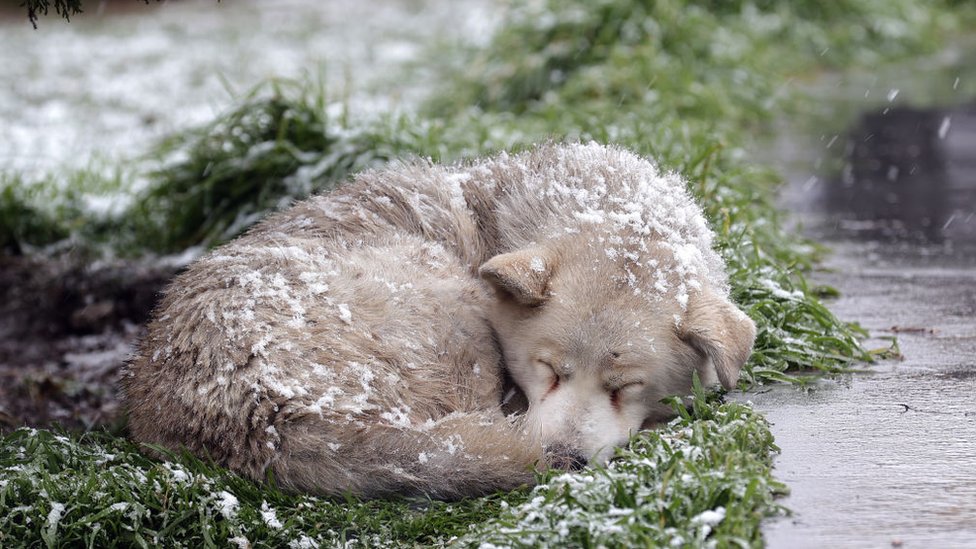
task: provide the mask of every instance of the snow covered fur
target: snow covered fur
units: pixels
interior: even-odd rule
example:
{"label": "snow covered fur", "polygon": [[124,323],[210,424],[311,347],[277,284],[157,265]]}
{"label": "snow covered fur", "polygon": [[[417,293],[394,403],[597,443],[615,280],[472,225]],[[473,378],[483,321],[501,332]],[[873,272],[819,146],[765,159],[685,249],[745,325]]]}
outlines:
{"label": "snow covered fur", "polygon": [[713,235],[680,178],[625,150],[592,144],[545,144],[529,151],[453,166],[412,163],[363,174],[336,191],[301,202],[191,265],[167,290],[139,350],[122,376],[132,438],[176,449],[184,447],[260,482],[270,474],[285,489],[321,494],[378,497],[395,494],[421,494],[447,499],[478,495],[531,482],[538,467],[575,468],[588,461],[603,461],[634,432],[669,416],[660,398],[689,392],[694,370],[706,381],[733,387],[754,341],[755,325],[729,301],[723,262],[711,247]]}

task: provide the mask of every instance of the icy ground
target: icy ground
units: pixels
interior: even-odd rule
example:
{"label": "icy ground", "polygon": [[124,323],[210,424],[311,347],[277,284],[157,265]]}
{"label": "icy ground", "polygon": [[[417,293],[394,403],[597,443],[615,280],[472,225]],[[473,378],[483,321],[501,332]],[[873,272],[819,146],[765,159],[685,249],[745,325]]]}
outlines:
{"label": "icy ground", "polygon": [[348,105],[352,113],[363,114],[410,108],[431,88],[433,69],[427,61],[432,48],[453,48],[486,42],[501,15],[501,5],[485,0],[446,0],[422,2],[410,0],[237,0],[233,1],[197,0],[130,6],[122,2],[88,0],[85,13],[72,18],[70,24],[53,15],[40,19],[38,31],[11,11],[0,22],[0,128],[0,169],[36,176],[61,168],[89,167],[94,158],[100,166],[110,166],[141,153],[154,139],[188,126],[209,121],[237,97],[268,78],[321,78],[330,99]]}

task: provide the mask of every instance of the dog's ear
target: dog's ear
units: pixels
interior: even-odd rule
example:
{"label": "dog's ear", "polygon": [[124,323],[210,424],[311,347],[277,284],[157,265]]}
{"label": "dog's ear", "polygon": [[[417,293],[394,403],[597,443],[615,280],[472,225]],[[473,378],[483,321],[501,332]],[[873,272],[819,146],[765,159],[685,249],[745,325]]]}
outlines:
{"label": "dog's ear", "polygon": [[686,313],[678,328],[679,336],[706,356],[713,366],[720,382],[725,389],[730,390],[736,387],[740,371],[750,355],[754,341],[756,330],[754,322],[725,297],[716,294],[707,288],[690,296]]}
{"label": "dog's ear", "polygon": [[513,298],[516,302],[529,306],[537,306],[548,300],[548,285],[552,273],[553,263],[552,257],[542,248],[529,248],[519,251],[496,255],[479,267],[479,274],[498,291]]}

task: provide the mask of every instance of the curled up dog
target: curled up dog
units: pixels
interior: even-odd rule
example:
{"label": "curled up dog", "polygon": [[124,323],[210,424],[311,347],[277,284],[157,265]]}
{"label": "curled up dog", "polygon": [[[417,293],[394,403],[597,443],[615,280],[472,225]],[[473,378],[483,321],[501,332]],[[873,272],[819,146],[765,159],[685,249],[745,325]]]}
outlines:
{"label": "curled up dog", "polygon": [[[705,382],[733,388],[753,343],[755,324],[730,302],[724,268],[702,214],[677,176],[661,172],[650,162],[622,149],[594,144],[546,144],[525,152],[450,166],[414,163],[368,172],[330,194],[314,197],[266,219],[245,235],[200,259],[170,285],[149,326],[147,336],[121,379],[133,438],[205,455],[251,479],[263,480],[269,472],[284,489],[334,495],[350,493],[366,497],[418,493],[446,499],[483,494],[531,482],[538,467],[574,468],[588,462],[605,461],[632,433],[670,417],[662,397],[689,393],[693,371]],[[502,404],[509,384],[525,397]]]}

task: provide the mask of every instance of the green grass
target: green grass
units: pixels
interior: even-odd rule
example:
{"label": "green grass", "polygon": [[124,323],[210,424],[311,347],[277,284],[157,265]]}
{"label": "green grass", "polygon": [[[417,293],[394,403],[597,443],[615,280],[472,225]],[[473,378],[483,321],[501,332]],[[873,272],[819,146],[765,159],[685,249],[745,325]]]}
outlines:
{"label": "green grass", "polygon": [[697,386],[690,411],[673,402],[680,416],[665,428],[635,436],[629,447],[618,451],[616,460],[605,468],[594,468],[579,474],[566,474],[545,479],[521,504],[506,506],[498,517],[461,538],[459,545],[472,547],[486,542],[505,547],[648,547],[755,546],[761,543],[760,520],[786,513],[773,499],[787,489],[771,477],[769,456],[777,449],[764,419],[748,407],[737,403],[716,404]]}
{"label": "green grass", "polygon": [[[126,185],[127,176],[96,182],[89,177],[55,178],[30,187],[10,174],[0,181],[0,244],[16,252],[55,253],[67,245],[125,257],[178,252],[190,246],[211,246],[233,237],[265,213],[314,192],[329,189],[353,172],[399,157],[417,155],[447,161],[524,147],[545,139],[591,139],[625,145],[684,175],[706,210],[730,269],[734,297],[759,325],[756,349],[743,374],[743,384],[801,380],[810,372],[837,371],[871,357],[858,343],[859,330],[835,318],[820,300],[830,288],[809,288],[801,273],[815,262],[819,248],[782,230],[772,199],[779,176],[749,162],[747,153],[768,131],[774,117],[804,117],[816,99],[784,92],[787,80],[811,78],[825,68],[866,66],[940,48],[946,37],[976,22],[972,9],[952,1],[726,2],[699,0],[551,0],[517,8],[486,50],[466,53],[444,64],[465,69],[443,76],[444,86],[419,113],[355,123],[327,116],[321,88],[306,83],[276,83],[255,91],[213,123],[164,141],[137,170],[138,186]],[[416,501],[336,501],[285,494],[252,484],[188,456],[175,456],[170,464],[143,457],[131,443],[106,435],[64,436],[45,431],[17,431],[0,440],[0,546],[37,545],[57,546],[152,545],[157,541],[184,546],[226,545],[231,538],[247,538],[253,546],[285,546],[306,536],[324,545],[471,546],[486,540],[501,546],[753,546],[761,543],[760,520],[782,512],[773,498],[784,488],[772,479],[770,461],[776,449],[765,420],[745,405],[712,401],[699,391],[692,410],[661,430],[640,434],[612,465],[572,475],[545,477],[537,488],[455,503]],[[92,208],[92,198],[119,196],[120,211]],[[221,513],[222,491],[238,499],[236,513]],[[280,528],[261,517],[273,507]]]}
{"label": "green grass", "polygon": [[57,253],[78,246],[93,254],[111,255],[115,250],[105,244],[124,219],[131,216],[131,197],[119,192],[127,177],[120,169],[93,166],[88,169],[74,172],[62,177],[50,176],[40,181],[25,181],[20,175],[0,172],[0,252],[17,254],[30,253]]}
{"label": "green grass", "polygon": [[[767,424],[744,404],[712,402],[699,390],[693,405],[666,428],[637,436],[609,467],[571,475],[548,475],[538,487],[453,503],[422,500],[341,501],[285,494],[269,486],[260,486],[185,454],[164,462],[143,456],[132,442],[102,434],[73,435],[27,429],[16,430],[0,440],[0,547],[35,544],[50,547],[170,546],[189,547],[233,546],[236,540],[247,540],[251,547],[284,547],[310,540],[322,546],[477,546],[486,541],[502,546],[650,546],[681,538],[685,547],[710,543],[751,546],[759,541],[758,519],[781,512],[772,497],[784,488],[770,477],[768,456],[774,448]],[[725,511],[721,522],[703,521],[702,512],[720,507]]]}
{"label": "green grass", "polygon": [[137,248],[166,253],[178,252],[190,246],[210,246],[230,239],[272,210],[283,207],[312,193],[331,189],[354,173],[418,150],[409,133],[402,139],[400,133],[384,127],[350,127],[342,117],[333,120],[327,115],[323,91],[299,82],[275,81],[261,86],[244,97],[238,105],[209,125],[174,136],[162,142],[153,153],[162,160],[160,166],[149,173],[150,187],[138,196],[129,220],[139,220],[125,233],[135,235]]}
{"label": "green grass", "polygon": [[373,540],[394,538],[425,545],[465,532],[468,523],[480,522],[498,513],[500,498],[484,498],[462,505],[423,501],[336,501],[284,494],[274,488],[260,486],[185,454],[172,456],[171,461],[160,461],[145,457],[136,446],[122,439],[96,434],[74,437],[49,431],[22,429],[5,436],[0,447],[0,510],[0,544],[7,548],[34,540],[50,547],[169,546],[198,547],[226,546],[232,538],[249,539],[252,547],[283,547],[304,537],[330,544],[359,539],[358,546],[369,546]]}

